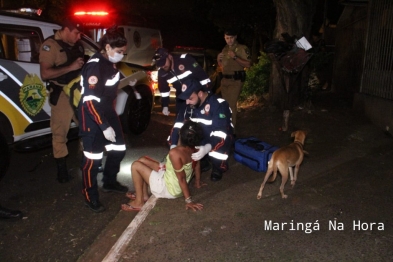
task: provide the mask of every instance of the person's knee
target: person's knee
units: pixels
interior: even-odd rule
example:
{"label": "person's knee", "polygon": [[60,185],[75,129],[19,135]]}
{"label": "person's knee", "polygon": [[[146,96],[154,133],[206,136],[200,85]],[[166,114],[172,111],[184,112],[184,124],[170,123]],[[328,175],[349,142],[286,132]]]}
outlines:
{"label": "person's knee", "polygon": [[137,161],[144,163],[147,163],[145,162],[149,159],[145,156],[141,156],[143,157],[140,157]]}

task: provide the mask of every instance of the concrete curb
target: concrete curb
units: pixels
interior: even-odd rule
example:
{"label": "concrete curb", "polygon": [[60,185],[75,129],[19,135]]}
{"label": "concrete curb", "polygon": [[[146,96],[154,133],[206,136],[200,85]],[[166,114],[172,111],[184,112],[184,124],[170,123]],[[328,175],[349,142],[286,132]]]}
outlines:
{"label": "concrete curb", "polygon": [[112,247],[111,249],[102,261],[105,262],[113,262],[118,261],[128,244],[130,242],[140,226],[146,218],[149,213],[151,209],[153,209],[158,199],[153,195],[152,195],[128,226],[124,231],[117,241]]}

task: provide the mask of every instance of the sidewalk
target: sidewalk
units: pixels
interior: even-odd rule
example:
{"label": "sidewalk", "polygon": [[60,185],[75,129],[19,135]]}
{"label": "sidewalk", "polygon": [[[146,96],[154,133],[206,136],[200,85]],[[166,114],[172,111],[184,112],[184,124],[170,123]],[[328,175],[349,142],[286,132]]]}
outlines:
{"label": "sidewalk", "polygon": [[[209,185],[200,189],[191,188],[193,198],[205,206],[202,212],[185,211],[184,198],[173,200],[159,199],[122,252],[119,261],[333,261],[388,261],[393,259],[393,252],[391,248],[393,240],[392,218],[393,176],[393,139],[374,126],[362,116],[357,114],[333,96],[315,101],[313,111],[301,110],[290,113],[290,131],[301,129],[309,130],[304,149],[309,152],[300,169],[298,180],[294,188],[287,182],[285,191],[289,198],[282,200],[278,191],[282,179],[279,175],[274,183],[265,185],[263,198],[258,201],[256,197],[265,173],[258,173],[238,163],[230,156],[230,169],[224,176],[222,181],[215,183],[209,181],[210,172],[203,173],[202,178]],[[240,113],[238,127],[238,137],[254,136],[274,145],[281,146],[291,143],[290,132],[281,132],[282,112],[269,110],[268,108],[250,108]]]}

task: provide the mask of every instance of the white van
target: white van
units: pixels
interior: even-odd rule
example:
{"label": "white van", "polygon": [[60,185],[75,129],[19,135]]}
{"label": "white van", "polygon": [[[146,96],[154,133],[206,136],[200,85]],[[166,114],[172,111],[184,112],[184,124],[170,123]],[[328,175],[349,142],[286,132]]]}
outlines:
{"label": "white van", "polygon": [[[123,25],[119,25],[118,28],[123,31],[124,34],[128,41],[126,53],[122,61],[128,63],[135,65],[146,67],[150,67],[152,63],[152,58],[157,48],[162,47],[162,39],[160,30],[150,28],[134,26]],[[102,35],[105,34],[105,29],[97,28],[93,28],[86,30],[90,36],[94,39],[94,41],[98,42]]]}

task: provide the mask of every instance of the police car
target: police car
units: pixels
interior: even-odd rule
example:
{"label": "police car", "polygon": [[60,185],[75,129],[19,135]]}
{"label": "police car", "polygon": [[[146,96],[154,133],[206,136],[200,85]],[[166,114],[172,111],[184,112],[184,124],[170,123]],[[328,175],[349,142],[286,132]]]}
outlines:
{"label": "police car", "polygon": [[[48,103],[48,95],[45,82],[40,77],[39,52],[42,42],[61,28],[58,24],[45,21],[34,16],[21,15],[17,12],[0,11],[0,177],[5,174],[10,159],[9,150],[9,144],[16,150],[23,151],[40,149],[51,145],[50,114],[50,107]],[[126,133],[140,134],[146,129],[149,123],[153,102],[153,92],[149,79],[144,71],[143,67],[138,67],[122,61],[118,66],[124,77],[132,75],[138,75],[138,81],[135,87],[127,85],[118,91],[116,110],[119,115]],[[85,35],[81,35],[81,41],[84,46],[86,60],[98,50],[96,43]],[[77,126],[72,122],[69,137],[73,134],[77,136]]]}

